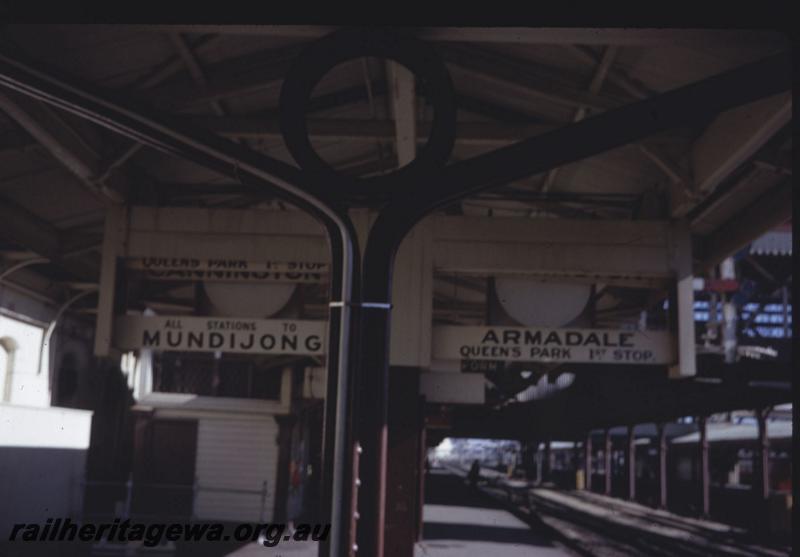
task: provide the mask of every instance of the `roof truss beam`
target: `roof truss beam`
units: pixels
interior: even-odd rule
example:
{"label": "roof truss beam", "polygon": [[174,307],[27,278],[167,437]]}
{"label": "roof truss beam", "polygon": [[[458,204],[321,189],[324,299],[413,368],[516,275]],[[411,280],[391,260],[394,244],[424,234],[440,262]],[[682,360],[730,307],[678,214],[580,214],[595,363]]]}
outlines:
{"label": "roof truss beam", "polygon": [[[308,119],[309,134],[313,138],[364,141],[380,140],[393,142],[398,140],[394,122],[386,120],[342,119],[317,119]],[[213,117],[196,116],[187,118],[193,124],[230,138],[269,139],[280,140],[282,137],[278,120],[272,117],[262,118],[247,116]],[[472,122],[458,124],[456,141],[462,143],[489,145],[501,145],[511,143],[552,130],[555,127],[538,124],[525,124],[519,125],[495,123]],[[430,122],[421,122],[415,128],[417,142],[426,141],[430,129]],[[403,131],[403,138],[412,137],[412,131]]]}
{"label": "roof truss beam", "polygon": [[60,251],[59,231],[48,223],[40,219],[23,208],[6,199],[0,199],[0,236],[26,247],[38,255],[49,258],[57,257]]}
{"label": "roof truss beam", "polygon": [[203,70],[206,83],[200,86],[194,78],[179,78],[171,80],[147,90],[147,97],[166,108],[176,108],[194,106],[224,99],[228,97],[251,93],[278,86],[301,50],[301,46],[292,46],[283,48],[257,52],[207,65]]}
{"label": "roof truss beam", "polygon": [[97,266],[85,261],[79,261],[74,258],[97,248],[94,241],[88,241],[82,237],[76,237],[54,227],[47,222],[40,219],[22,207],[6,199],[0,198],[0,237],[21,245],[30,250],[37,256],[46,258],[81,280],[95,280],[98,270]]}
{"label": "roof truss beam", "polygon": [[604,111],[624,104],[624,100],[607,95],[595,94],[582,89],[574,84],[574,78],[567,77],[562,72],[540,66],[534,66],[529,63],[474,47],[460,46],[449,46],[442,49],[442,55],[446,62],[463,70],[501,84],[507,87],[512,87],[527,95],[536,96],[560,105],[576,108],[585,108],[597,111]]}
{"label": "roof truss beam", "polygon": [[416,96],[414,75],[411,71],[399,64],[392,61],[387,61],[387,79],[389,83],[388,90],[392,115],[394,119],[395,137],[395,147],[398,163],[402,166],[412,162],[416,156],[416,144],[419,139],[417,131],[416,112]]}
{"label": "roof truss beam", "polygon": [[[706,197],[715,191],[718,186],[731,176],[748,160],[791,121],[792,113],[792,93],[783,93],[759,101],[742,106],[719,115],[695,142],[692,148],[692,162],[694,178],[693,197]],[[690,195],[689,199],[673,198],[672,213],[674,217],[683,217],[695,206]]]}
{"label": "roof truss beam", "polygon": [[8,91],[0,91],[0,108],[13,120],[28,133],[60,163],[78,179],[92,195],[105,202],[121,202],[124,198],[120,190],[125,191],[125,185],[116,180],[106,183],[99,181],[103,166],[100,160],[86,146],[75,140],[76,132],[68,127],[65,122],[56,116],[50,108],[30,99]]}
{"label": "roof truss beam", "polygon": [[[672,46],[678,44],[686,46],[707,46],[711,44],[759,44],[786,43],[786,37],[774,31],[669,29],[653,28],[649,29],[615,28],[567,28],[493,27],[419,27],[414,31],[419,38],[439,42],[475,42],[525,44],[606,45],[633,46]],[[148,31],[230,35],[283,37],[306,40],[316,39],[336,29],[331,26],[287,25],[205,25],[137,25],[132,27]]]}
{"label": "roof truss beam", "polygon": [[[614,59],[617,53],[617,48],[613,46],[606,48],[596,69],[588,89],[590,94],[597,95],[610,70]],[[546,192],[552,187],[558,172],[559,167],[556,167],[547,174],[543,185],[541,189]],[[573,122],[577,122],[583,119],[587,113],[586,107],[579,107],[575,113],[573,118]]]}

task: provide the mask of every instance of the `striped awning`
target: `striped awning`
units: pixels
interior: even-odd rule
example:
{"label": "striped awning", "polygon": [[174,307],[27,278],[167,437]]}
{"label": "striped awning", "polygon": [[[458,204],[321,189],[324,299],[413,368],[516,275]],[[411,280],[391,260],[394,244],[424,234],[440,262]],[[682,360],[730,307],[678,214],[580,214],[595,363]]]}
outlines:
{"label": "striped awning", "polygon": [[752,255],[792,255],[792,234],[791,229],[787,230],[773,230],[763,235],[751,244],[749,253]]}

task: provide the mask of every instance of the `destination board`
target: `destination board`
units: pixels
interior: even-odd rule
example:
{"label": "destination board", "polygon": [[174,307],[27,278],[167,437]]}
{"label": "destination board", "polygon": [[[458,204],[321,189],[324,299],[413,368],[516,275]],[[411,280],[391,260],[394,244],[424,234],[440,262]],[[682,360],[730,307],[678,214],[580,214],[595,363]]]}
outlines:
{"label": "destination board", "polygon": [[147,280],[194,280],[236,282],[272,282],[317,283],[326,281],[329,273],[329,264],[320,262],[278,261],[253,261],[231,258],[144,257],[126,259],[125,264],[128,269],[140,271]]}
{"label": "destination board", "polygon": [[647,331],[600,329],[558,329],[502,327],[456,326],[434,326],[433,331],[432,358],[443,360],[473,360],[539,362],[605,363],[614,364],[659,364],[668,365],[676,362],[676,358],[671,335],[665,331]]}
{"label": "destination board", "polygon": [[297,320],[272,320],[235,318],[168,316],[121,316],[116,318],[114,329],[114,345],[122,350],[141,349],[184,351],[273,354],[321,355],[325,354],[326,330],[327,323],[323,321]]}

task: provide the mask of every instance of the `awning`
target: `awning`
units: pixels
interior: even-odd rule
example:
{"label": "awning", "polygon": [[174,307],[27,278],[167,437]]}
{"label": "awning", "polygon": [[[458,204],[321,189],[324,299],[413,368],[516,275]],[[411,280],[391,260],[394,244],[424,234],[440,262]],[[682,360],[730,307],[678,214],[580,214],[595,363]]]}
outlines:
{"label": "awning", "polygon": [[752,255],[792,255],[792,235],[791,228],[787,230],[774,230],[767,233],[759,238],[751,244],[749,253]]}
{"label": "awning", "polygon": [[[710,443],[721,442],[746,441],[754,441],[758,439],[758,430],[756,424],[707,424],[707,438]],[[791,439],[792,435],[792,422],[789,420],[781,421],[767,421],[767,435],[769,439]],[[672,444],[680,444],[695,443],[699,442],[699,432],[695,432],[684,436],[678,437],[672,440]]]}

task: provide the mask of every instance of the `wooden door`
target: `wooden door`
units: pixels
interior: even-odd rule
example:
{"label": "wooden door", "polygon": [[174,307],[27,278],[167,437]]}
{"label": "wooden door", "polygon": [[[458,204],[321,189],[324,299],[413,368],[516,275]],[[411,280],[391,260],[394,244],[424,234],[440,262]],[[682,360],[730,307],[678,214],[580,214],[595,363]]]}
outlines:
{"label": "wooden door", "polygon": [[193,489],[197,448],[197,420],[163,419],[155,419],[148,417],[141,417],[136,424],[132,511],[134,515],[183,518],[191,517],[193,506]]}

